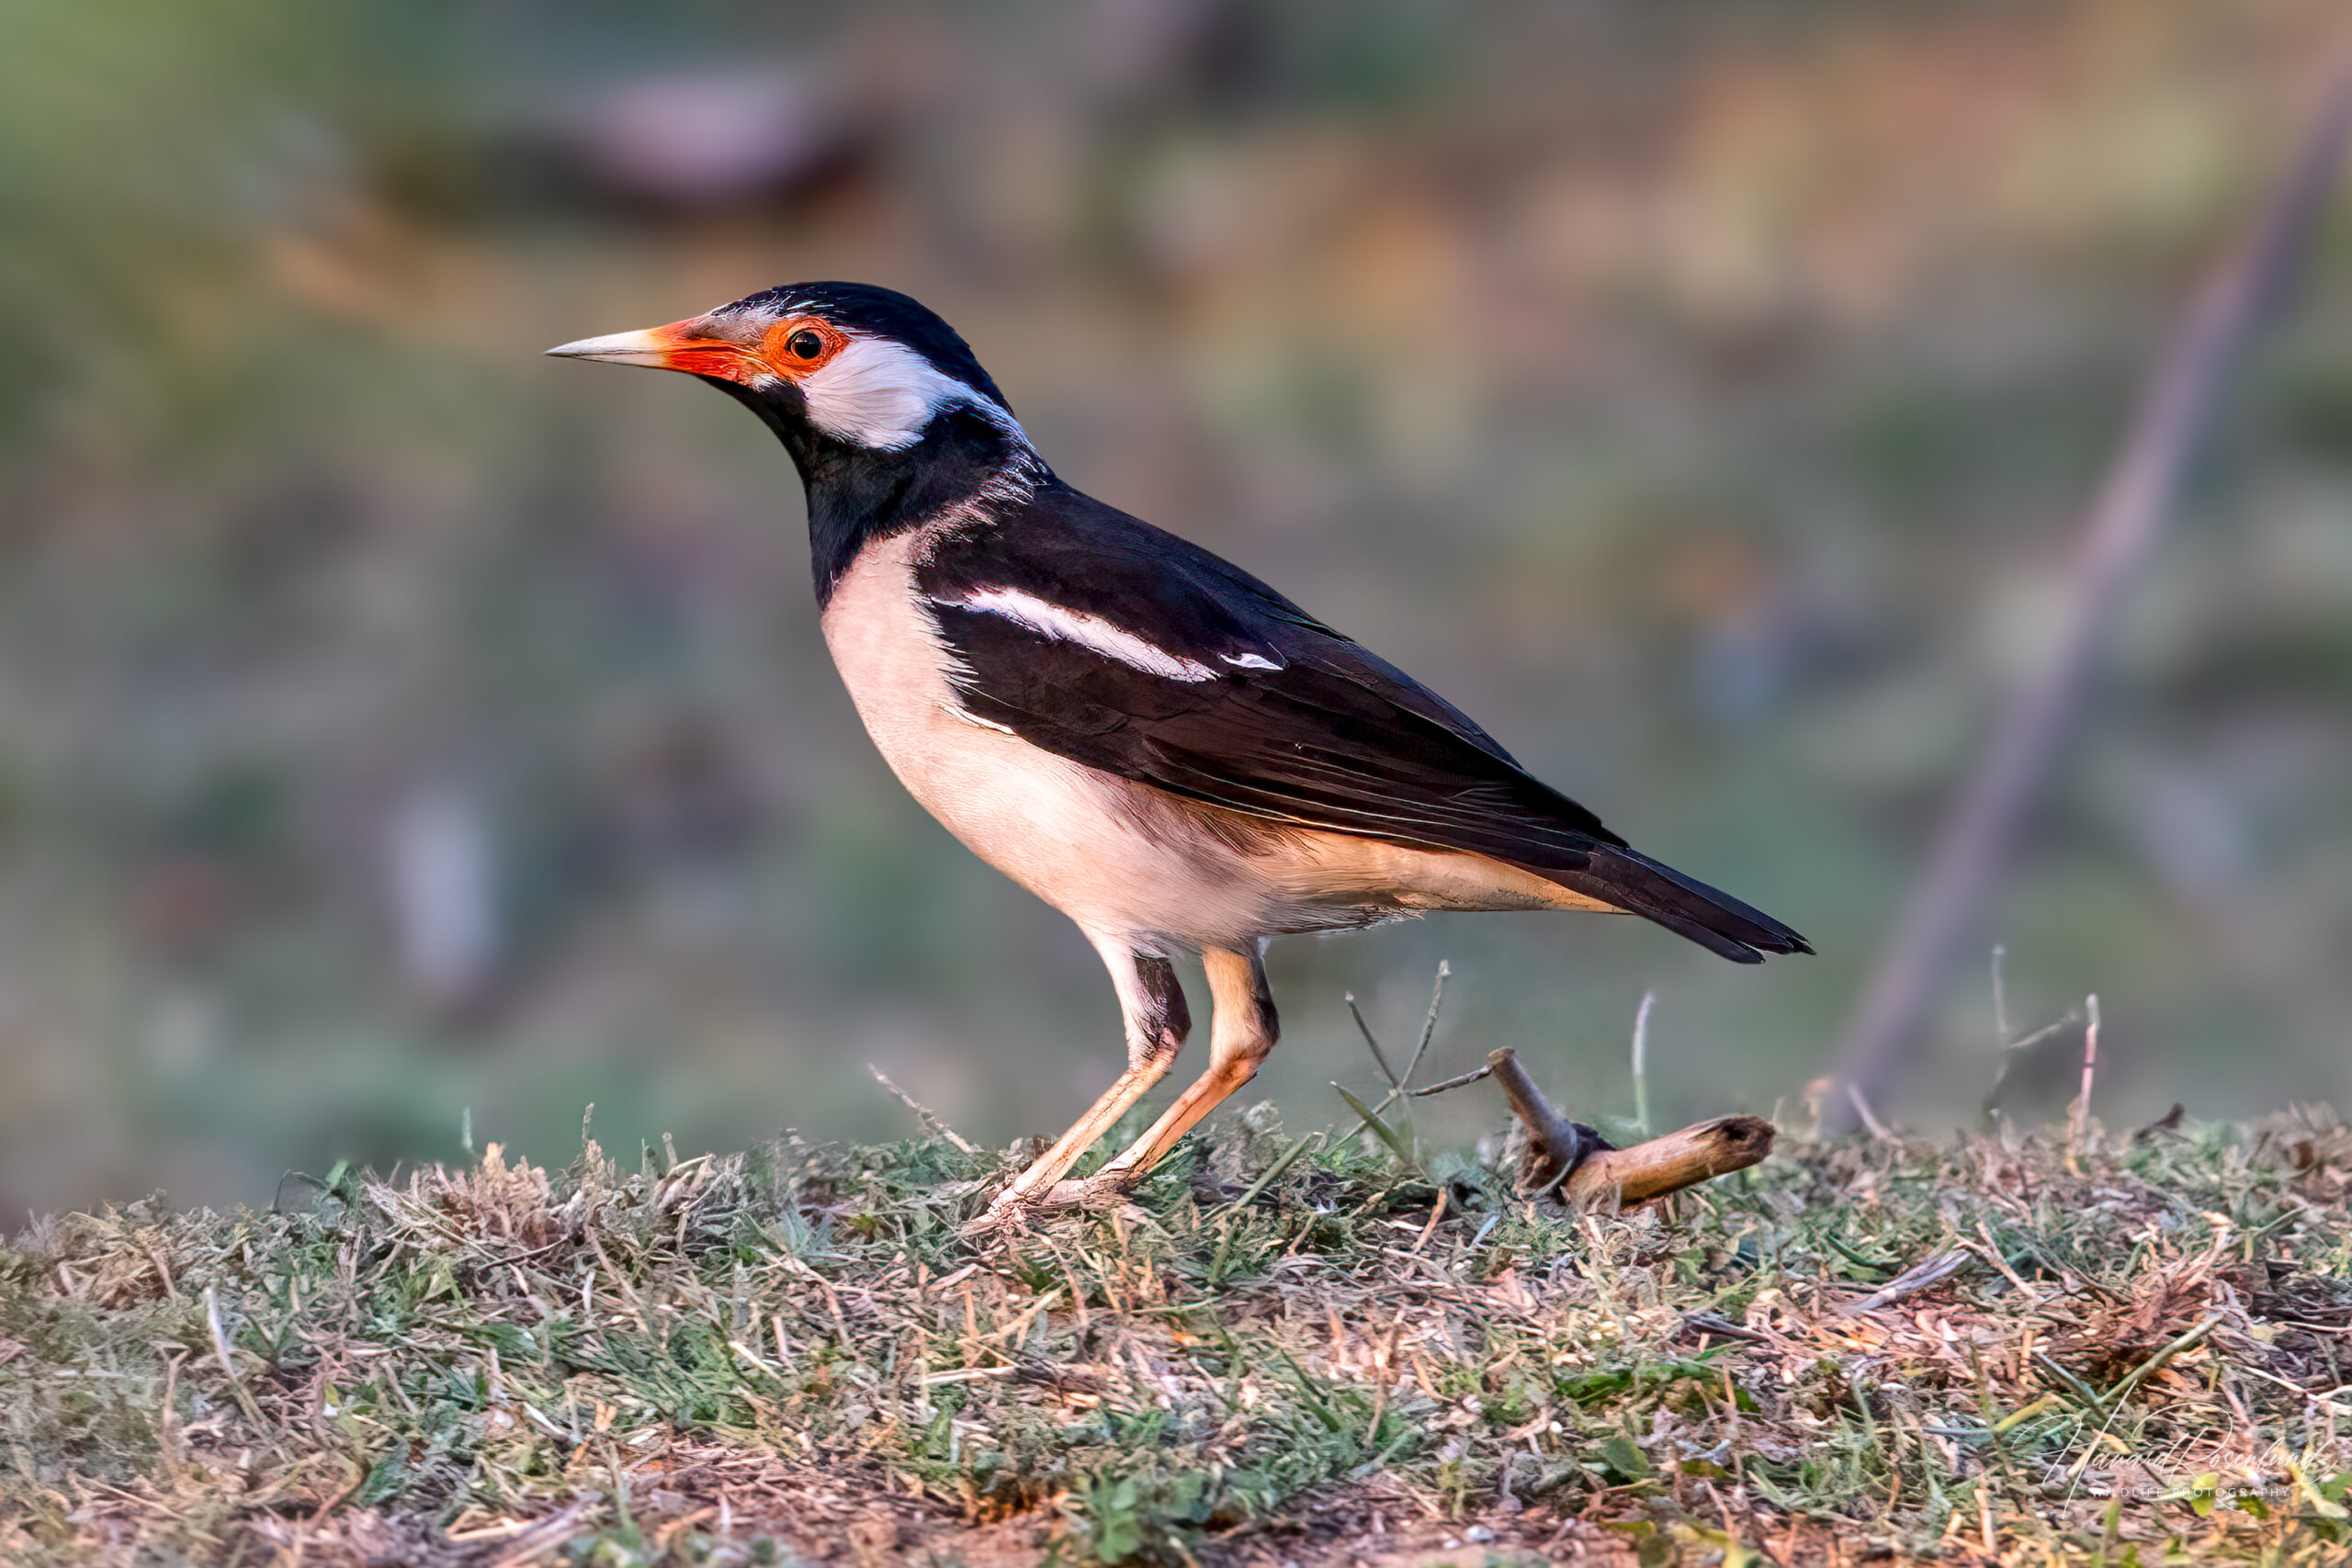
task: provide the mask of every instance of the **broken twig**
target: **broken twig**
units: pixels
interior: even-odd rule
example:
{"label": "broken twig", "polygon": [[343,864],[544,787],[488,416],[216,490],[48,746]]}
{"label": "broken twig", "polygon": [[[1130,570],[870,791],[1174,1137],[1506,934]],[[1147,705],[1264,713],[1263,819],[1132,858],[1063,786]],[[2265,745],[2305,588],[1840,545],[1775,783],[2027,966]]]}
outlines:
{"label": "broken twig", "polygon": [[1571,1204],[1630,1208],[1760,1162],[1770,1153],[1776,1134],[1770,1122],[1756,1116],[1740,1114],[1713,1119],[1623,1149],[1600,1148],[1579,1166],[1566,1183],[1566,1193]]}
{"label": "broken twig", "polygon": [[1425,1098],[1463,1087],[1489,1077],[1492,1069],[1485,1065],[1430,1086],[1409,1090],[1411,1098]]}
{"label": "broken twig", "polygon": [[876,1082],[910,1110],[925,1128],[934,1135],[944,1138],[966,1155],[978,1155],[978,1149],[959,1134],[933,1111],[915,1100],[870,1062],[867,1068]]}
{"label": "broken twig", "polygon": [[1841,1315],[1851,1316],[1868,1313],[1926,1290],[1953,1274],[1973,1259],[1973,1254],[1965,1248],[1954,1248],[1930,1258],[1906,1270],[1869,1295],[1842,1308]]}
{"label": "broken twig", "polygon": [[1518,1062],[1514,1051],[1507,1047],[1489,1053],[1487,1069],[1499,1087],[1527,1134],[1517,1173],[1518,1186],[1523,1193],[1538,1194],[1551,1190],[1595,1152],[1613,1147],[1597,1130],[1564,1117],[1555,1110]]}
{"label": "broken twig", "polygon": [[2084,1142],[2095,1079],[2100,1028],[2099,998],[2093,993],[2086,999],[2087,1017],[2079,1096],[2071,1109],[2069,1148],[2079,1152]]}
{"label": "broken twig", "polygon": [[1758,1163],[1770,1152],[1776,1134],[1770,1123],[1754,1116],[1737,1115],[1714,1119],[1620,1150],[1591,1127],[1567,1119],[1553,1108],[1509,1048],[1490,1053],[1487,1066],[1528,1134],[1517,1174],[1521,1191],[1535,1197],[1558,1189],[1570,1206],[1634,1207],[1697,1183]]}

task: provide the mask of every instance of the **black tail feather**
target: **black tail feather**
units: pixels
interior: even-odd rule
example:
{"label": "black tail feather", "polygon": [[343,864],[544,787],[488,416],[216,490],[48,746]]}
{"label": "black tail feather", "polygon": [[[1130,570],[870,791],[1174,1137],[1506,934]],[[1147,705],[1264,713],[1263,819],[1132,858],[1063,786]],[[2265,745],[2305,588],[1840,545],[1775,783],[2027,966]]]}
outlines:
{"label": "black tail feather", "polygon": [[1541,873],[1566,886],[1642,916],[1734,962],[1759,964],[1766,953],[1811,953],[1814,950],[1796,931],[1724,893],[1630,849],[1599,848],[1591,852],[1587,867],[1580,871],[1545,871]]}

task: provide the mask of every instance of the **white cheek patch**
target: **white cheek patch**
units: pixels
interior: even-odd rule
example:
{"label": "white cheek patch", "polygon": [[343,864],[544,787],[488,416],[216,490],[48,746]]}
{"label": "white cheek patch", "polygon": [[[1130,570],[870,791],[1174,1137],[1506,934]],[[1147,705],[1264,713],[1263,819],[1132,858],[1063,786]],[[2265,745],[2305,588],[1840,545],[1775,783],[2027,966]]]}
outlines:
{"label": "white cheek patch", "polygon": [[1069,609],[1010,588],[987,588],[956,602],[968,608],[1001,615],[1045,637],[1073,643],[1150,674],[1188,683],[1216,679],[1218,673],[1212,666],[1170,652],[1100,616]]}
{"label": "white cheek patch", "polygon": [[1010,413],[971,387],[940,371],[921,355],[896,341],[854,336],[822,367],[798,378],[810,422],[828,434],[876,450],[898,450],[916,442],[937,412],[951,403],[967,402],[1021,440],[1026,437]]}

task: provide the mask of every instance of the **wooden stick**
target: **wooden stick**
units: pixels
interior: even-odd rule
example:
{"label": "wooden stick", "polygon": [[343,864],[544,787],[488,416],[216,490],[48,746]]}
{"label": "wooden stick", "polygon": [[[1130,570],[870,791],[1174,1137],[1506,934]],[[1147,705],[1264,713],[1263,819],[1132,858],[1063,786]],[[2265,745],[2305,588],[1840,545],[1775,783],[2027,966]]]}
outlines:
{"label": "wooden stick", "polygon": [[869,1062],[868,1070],[876,1082],[910,1110],[933,1135],[943,1137],[965,1155],[977,1155],[979,1151],[930,1109],[915,1100],[874,1065]]}
{"label": "wooden stick", "polygon": [[1521,1191],[1537,1195],[1564,1187],[1566,1201],[1574,1206],[1632,1207],[1763,1160],[1772,1148],[1776,1129],[1758,1117],[1738,1115],[1714,1119],[1621,1150],[1590,1127],[1572,1121],[1555,1111],[1517,1061],[1512,1049],[1491,1052],[1487,1065],[1528,1134],[1517,1174]]}
{"label": "wooden stick", "polygon": [[1776,1134],[1771,1123],[1752,1115],[1734,1115],[1710,1120],[1623,1149],[1600,1149],[1576,1168],[1566,1186],[1567,1199],[1573,1205],[1630,1208],[1759,1162],[1770,1153]]}
{"label": "wooden stick", "polygon": [[1855,1315],[1871,1312],[1932,1287],[1971,1262],[1973,1256],[1968,1249],[1955,1248],[1930,1258],[1906,1270],[1869,1295],[1842,1308],[1840,1315]]}
{"label": "wooden stick", "polygon": [[2092,993],[2086,1002],[2088,1020],[2086,1030],[2080,1093],[2072,1110],[2069,1143],[2070,1149],[2078,1151],[2083,1144],[2094,1085],[2100,1024],[2098,997]]}
{"label": "wooden stick", "polygon": [[1613,1147],[1592,1127],[1570,1121],[1555,1111],[1517,1061],[1514,1050],[1504,1048],[1490,1052],[1487,1066],[1527,1134],[1518,1166],[1518,1186],[1524,1194],[1549,1191],[1596,1151]]}

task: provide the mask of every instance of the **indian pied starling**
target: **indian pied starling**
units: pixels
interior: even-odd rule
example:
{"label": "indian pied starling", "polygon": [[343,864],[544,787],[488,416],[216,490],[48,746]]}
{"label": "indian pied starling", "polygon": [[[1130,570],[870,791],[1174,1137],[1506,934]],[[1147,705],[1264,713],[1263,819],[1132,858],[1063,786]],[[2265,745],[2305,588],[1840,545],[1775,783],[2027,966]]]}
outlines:
{"label": "indian pied starling", "polygon": [[913,299],[876,286],[823,281],[773,288],[668,326],[568,343],[551,355],[690,372],[746,404],[777,434],[803,479],[822,631],[858,712],[888,764],[915,797],[975,852],[1075,920],[1108,964],[1123,1010],[1129,1066],[1080,1119],[998,1195],[975,1229],[1001,1224],[1056,1188],[1080,1156],[1170,1070],[1191,1023],[1170,956],[1200,953],[1215,1007],[1209,1069],[1091,1180],[1111,1190],[1136,1180],[1211,1110],[1251,1078],[1278,1037],[1261,953],[1272,936],[1358,928],[1433,910],[1564,909],[1636,913],[1736,963],[1812,950],[1791,928],[1632,849],[1589,810],[1529,775],[1495,739],[1443,699],[1223,558],[1070,488],[1046,465],[963,338]]}

